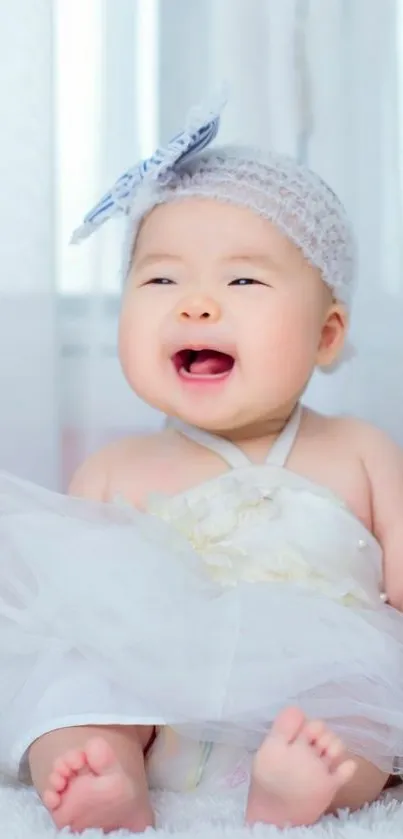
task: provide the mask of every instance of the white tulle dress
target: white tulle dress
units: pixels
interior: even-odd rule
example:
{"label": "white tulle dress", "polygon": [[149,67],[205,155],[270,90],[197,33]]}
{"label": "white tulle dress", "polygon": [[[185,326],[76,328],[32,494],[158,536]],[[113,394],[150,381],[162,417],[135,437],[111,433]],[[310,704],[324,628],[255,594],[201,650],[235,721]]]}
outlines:
{"label": "white tulle dress", "polygon": [[124,503],[98,504],[54,494],[5,474],[0,474],[0,768],[15,775],[22,771],[27,748],[39,735],[59,727],[92,724],[143,724],[167,727],[149,756],[151,782],[176,788],[196,786],[209,766],[217,769],[232,787],[247,777],[247,758],[258,747],[280,709],[298,704],[310,717],[322,718],[344,739],[348,748],[392,774],[403,769],[403,616],[382,601],[382,554],[380,545],[338,497],[285,467],[298,430],[300,415],[299,407],[263,465],[255,467],[235,445],[179,423],[177,430],[218,453],[231,468],[221,476],[174,497],[153,497],[147,513],[137,512]]}

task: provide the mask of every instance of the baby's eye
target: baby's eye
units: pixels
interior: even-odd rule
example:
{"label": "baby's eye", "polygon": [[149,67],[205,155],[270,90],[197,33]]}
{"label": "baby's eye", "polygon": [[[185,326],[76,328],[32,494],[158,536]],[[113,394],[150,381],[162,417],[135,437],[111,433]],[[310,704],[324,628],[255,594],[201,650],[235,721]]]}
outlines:
{"label": "baby's eye", "polygon": [[263,285],[265,284],[260,281],[255,279],[245,277],[239,278],[238,278],[232,281],[229,285],[233,286],[235,285],[239,286],[246,285],[258,284],[259,285]]}
{"label": "baby's eye", "polygon": [[175,281],[165,277],[155,277],[146,282],[145,285],[152,285],[150,284],[159,285],[170,285],[175,284]]}

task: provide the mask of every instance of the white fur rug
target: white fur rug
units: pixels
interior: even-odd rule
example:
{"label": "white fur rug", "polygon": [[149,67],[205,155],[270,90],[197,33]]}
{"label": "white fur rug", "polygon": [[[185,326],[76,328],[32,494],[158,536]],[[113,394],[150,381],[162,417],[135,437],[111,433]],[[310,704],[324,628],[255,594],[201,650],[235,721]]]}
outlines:
{"label": "white fur rug", "polygon": [[[163,794],[155,799],[158,824],[156,839],[172,839],[172,833],[180,839],[265,839],[403,839],[403,787],[396,794],[354,815],[341,814],[339,818],[328,818],[312,828],[297,828],[281,831],[271,827],[258,825],[251,830],[242,826],[242,802],[240,798],[219,799]],[[67,839],[68,831],[59,832],[53,827],[49,817],[31,790],[0,786],[0,839]],[[102,835],[99,830],[88,830],[83,835],[84,839],[101,839]],[[123,831],[109,834],[110,839],[121,839],[132,835]],[[147,831],[150,839],[155,832]]]}

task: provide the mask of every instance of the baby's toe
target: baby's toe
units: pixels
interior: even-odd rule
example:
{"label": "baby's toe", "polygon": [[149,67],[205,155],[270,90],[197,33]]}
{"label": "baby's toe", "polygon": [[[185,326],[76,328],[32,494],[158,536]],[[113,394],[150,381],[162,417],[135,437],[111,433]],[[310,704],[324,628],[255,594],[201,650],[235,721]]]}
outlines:
{"label": "baby's toe", "polygon": [[86,757],[84,751],[76,749],[72,749],[65,753],[63,757],[64,763],[67,768],[68,773],[74,772],[72,773],[78,772],[83,769],[86,763]]}
{"label": "baby's toe", "polygon": [[325,729],[321,737],[319,737],[315,744],[316,751],[321,758],[327,755],[329,749],[335,738],[335,735],[331,732]]}
{"label": "baby's toe", "polygon": [[352,779],[355,774],[357,770],[357,765],[355,761],[351,759],[347,759],[349,760],[342,761],[337,767],[334,772],[334,776],[340,787],[347,783]]}
{"label": "baby's toe", "polygon": [[51,789],[47,789],[43,794],[42,799],[45,806],[49,811],[53,811],[57,809],[60,805],[61,801],[61,795],[56,791]]}
{"label": "baby's toe", "polygon": [[320,739],[324,737],[326,730],[325,725],[322,721],[318,720],[314,720],[307,723],[304,728],[302,734],[303,738],[307,740],[309,744],[313,745],[317,745]]}
{"label": "baby's toe", "polygon": [[71,774],[71,768],[67,764],[65,760],[64,756],[56,759],[53,766],[54,771],[66,778],[68,778]]}
{"label": "baby's toe", "polygon": [[325,762],[329,769],[334,769],[339,763],[345,754],[346,751],[343,743],[337,736],[329,734],[323,737],[320,747],[321,757]]}
{"label": "baby's toe", "polygon": [[68,779],[57,771],[53,771],[49,777],[49,785],[52,790],[58,793],[60,793],[64,791],[68,783]]}

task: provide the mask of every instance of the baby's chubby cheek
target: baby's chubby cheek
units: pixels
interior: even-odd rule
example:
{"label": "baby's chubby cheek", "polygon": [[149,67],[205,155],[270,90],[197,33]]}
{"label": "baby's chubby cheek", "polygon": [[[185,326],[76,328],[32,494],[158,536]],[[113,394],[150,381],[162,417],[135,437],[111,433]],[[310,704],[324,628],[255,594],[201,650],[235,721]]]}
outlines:
{"label": "baby's chubby cheek", "polygon": [[126,303],[122,309],[119,327],[119,338],[118,342],[119,358],[124,374],[130,383],[134,386],[135,380],[150,363],[152,354],[150,344],[150,329],[145,329],[145,323],[139,319],[138,313],[133,314],[133,308]]}

